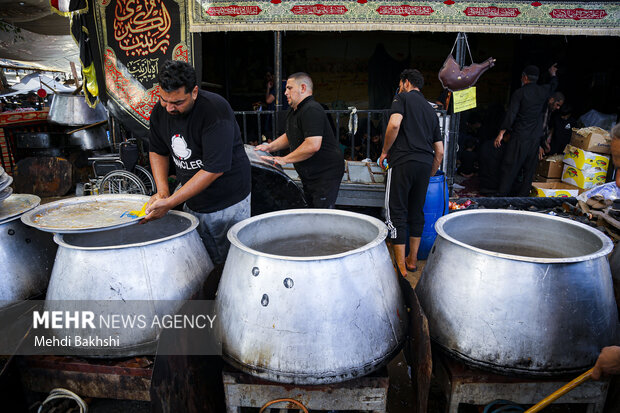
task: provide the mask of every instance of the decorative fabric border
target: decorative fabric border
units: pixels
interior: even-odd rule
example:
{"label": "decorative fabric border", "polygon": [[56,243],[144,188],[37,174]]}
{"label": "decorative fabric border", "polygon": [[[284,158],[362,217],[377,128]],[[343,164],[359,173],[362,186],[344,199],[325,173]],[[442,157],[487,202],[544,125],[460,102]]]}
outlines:
{"label": "decorative fabric border", "polygon": [[372,31],[377,30],[402,31],[469,32],[542,34],[551,35],[591,35],[620,36],[620,2],[492,1],[488,0],[470,1],[455,0],[416,2],[405,1],[331,0],[273,0],[237,1],[211,0],[189,0],[190,32],[238,31],[284,31],[288,30],[321,31]]}

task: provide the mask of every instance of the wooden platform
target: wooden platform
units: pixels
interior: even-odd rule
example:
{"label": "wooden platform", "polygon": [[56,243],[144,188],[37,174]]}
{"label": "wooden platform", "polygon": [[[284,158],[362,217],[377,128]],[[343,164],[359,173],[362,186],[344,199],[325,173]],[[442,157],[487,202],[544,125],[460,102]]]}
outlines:
{"label": "wooden platform", "polygon": [[[534,405],[573,379],[577,376],[560,379],[556,378],[521,378],[496,374],[483,370],[471,368],[464,364],[434,349],[433,359],[434,375],[447,400],[446,412],[451,413],[457,413],[459,405],[463,403],[480,406],[484,406],[497,399],[508,400],[521,405]],[[604,407],[609,385],[609,381],[587,381],[557,400],[554,404],[582,404],[587,405],[586,409],[587,413],[602,413]]]}
{"label": "wooden platform", "polygon": [[[339,383],[327,385],[305,386],[278,383],[265,381],[230,368],[226,368],[222,373],[227,413],[237,413],[241,411],[241,407],[249,407],[260,408],[270,401],[277,399],[288,398],[293,399],[301,403],[308,409],[321,411],[334,410],[355,410],[376,413],[385,413],[386,409],[389,381],[386,367],[370,375]],[[298,409],[299,407],[292,403],[280,403],[272,407],[279,408]]]}
{"label": "wooden platform", "polygon": [[149,390],[153,368],[152,358],[144,357],[120,360],[107,360],[85,359],[57,356],[24,356],[17,359],[23,388],[28,391],[48,393],[53,389],[59,387],[70,389],[81,396],[99,398],[148,401],[150,400]]}

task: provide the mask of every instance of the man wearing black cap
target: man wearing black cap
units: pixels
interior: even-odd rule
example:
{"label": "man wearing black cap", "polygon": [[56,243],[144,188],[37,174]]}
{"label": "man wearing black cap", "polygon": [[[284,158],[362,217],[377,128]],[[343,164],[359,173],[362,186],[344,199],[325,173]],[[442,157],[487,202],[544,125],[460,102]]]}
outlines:
{"label": "man wearing black cap", "polygon": [[[528,196],[534,175],[540,147],[544,138],[543,125],[543,113],[548,99],[557,88],[558,82],[556,75],[557,67],[555,63],[548,70],[551,77],[550,83],[545,85],[536,85],[539,75],[539,69],[532,65],[525,67],[521,76],[522,87],[517,90],[513,95],[499,133],[494,144],[497,149],[501,146],[506,131],[510,131],[510,138],[507,142],[502,167],[501,179],[498,191],[499,196],[515,195],[520,196]],[[517,182],[518,176],[523,169],[523,178],[522,182]]]}

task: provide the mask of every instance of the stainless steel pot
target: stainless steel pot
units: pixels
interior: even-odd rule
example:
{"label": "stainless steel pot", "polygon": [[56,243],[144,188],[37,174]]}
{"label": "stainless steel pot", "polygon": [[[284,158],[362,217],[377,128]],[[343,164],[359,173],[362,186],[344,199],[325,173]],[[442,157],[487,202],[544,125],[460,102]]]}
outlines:
{"label": "stainless steel pot", "polygon": [[94,109],[89,107],[85,100],[84,96],[69,94],[54,94],[50,109],[48,116],[48,122],[70,126],[79,126],[88,125],[108,119],[106,110],[103,104],[98,103]]}
{"label": "stainless steel pot", "polygon": [[[42,232],[23,224],[20,219],[21,215],[39,204],[40,198],[33,195],[23,195],[13,195],[0,205],[0,308],[8,307],[18,301],[33,298],[45,292],[52,268],[57,247],[53,241],[51,234]],[[24,206],[13,209],[14,199],[17,203]],[[7,212],[10,207],[12,212]]]}
{"label": "stainless steel pot", "polygon": [[228,233],[231,246],[217,293],[216,306],[221,332],[224,358],[245,372],[273,381],[301,384],[333,383],[369,373],[383,365],[398,351],[406,333],[407,314],[397,278],[384,240],[387,233],[385,225],[375,218],[345,211],[312,209],[298,209],[274,212],[250,218],[233,226]]}
{"label": "stainless steel pot", "polygon": [[[99,232],[64,234],[56,234],[53,239],[59,246],[47,293],[46,300],[79,300],[88,304],[88,300],[109,300],[115,303],[113,310],[116,314],[131,313],[135,308],[134,300],[151,301],[155,313],[160,317],[179,308],[170,308],[166,300],[186,300],[191,298],[200,288],[214,267],[197,232],[198,219],[184,212],[172,211],[164,217],[144,225],[135,225]],[[121,346],[113,349],[90,347],[88,354],[92,356],[105,356],[114,357],[136,355],[152,349],[158,338],[157,332],[150,329],[138,329],[117,331],[111,328],[98,330],[98,335],[119,337]],[[65,331],[56,329],[55,334],[63,336]]]}
{"label": "stainless steel pot", "polygon": [[504,210],[475,210],[449,214],[436,222],[437,236],[416,291],[428,319],[432,339],[447,351],[472,364],[502,372],[532,375],[547,375],[574,372],[591,367],[602,347],[612,344],[618,319],[607,255],[612,249],[612,242],[598,230],[567,219],[538,213]]}
{"label": "stainless steel pot", "polygon": [[83,150],[96,150],[105,148],[109,148],[111,144],[108,138],[106,130],[103,126],[96,126],[75,132],[68,135],[68,144],[74,146],[78,146]]}

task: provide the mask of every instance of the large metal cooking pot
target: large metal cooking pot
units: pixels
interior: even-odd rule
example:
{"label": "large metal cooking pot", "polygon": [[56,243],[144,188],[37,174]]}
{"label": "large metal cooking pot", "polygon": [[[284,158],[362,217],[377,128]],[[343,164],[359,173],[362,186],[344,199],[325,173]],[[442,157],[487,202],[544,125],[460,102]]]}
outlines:
{"label": "large metal cooking pot", "polygon": [[0,205],[0,308],[4,308],[18,301],[33,298],[45,292],[54,261],[57,245],[53,242],[51,234],[42,232],[23,224],[20,219],[21,215],[39,204],[40,198],[33,195],[14,194]]}
{"label": "large metal cooking pot", "polygon": [[274,212],[253,217],[234,225],[227,234],[231,245],[216,298],[216,306],[222,337],[222,349],[226,360],[245,372],[273,381],[301,384],[333,383],[369,373],[383,365],[398,351],[406,333],[407,315],[396,275],[384,240],[387,233],[385,225],[375,218],[345,211],[312,209],[297,209]]}
{"label": "large metal cooking pot", "polygon": [[70,126],[78,126],[89,125],[98,122],[108,120],[107,112],[103,104],[99,103],[93,108],[89,107],[83,96],[70,94],[54,94],[48,116],[48,122]]}
{"label": "large metal cooking pot", "polygon": [[66,136],[64,133],[42,132],[20,132],[15,134],[16,147],[22,149],[36,149],[59,148],[65,146],[66,142]]}
{"label": "large metal cooking pot", "polygon": [[618,319],[609,266],[606,256],[612,249],[612,242],[598,230],[567,219],[538,213],[506,210],[474,210],[450,214],[439,219],[436,224],[438,235],[416,290],[421,304],[427,316],[432,339],[447,351],[470,363],[498,371],[529,375],[547,375],[574,372],[591,367],[602,347],[613,343]]}
{"label": "large metal cooking pot", "polygon": [[74,146],[78,146],[83,150],[94,150],[106,148],[110,148],[111,144],[108,138],[106,130],[104,126],[96,126],[77,131],[68,135],[68,144]]}
{"label": "large metal cooking pot", "polygon": [[[151,300],[155,313],[160,317],[179,308],[172,308],[163,300],[188,300],[200,289],[213,267],[212,263],[196,230],[199,221],[188,213],[172,211],[161,219],[142,225],[135,225],[99,232],[56,234],[53,239],[59,246],[47,293],[46,300],[109,300],[114,301],[113,311],[117,314],[131,313],[135,306],[133,300]],[[118,330],[99,330],[99,336],[111,335],[120,339],[121,346],[113,349],[90,347],[88,354],[92,356],[128,356],[142,353],[153,348],[157,339],[157,332],[150,329]],[[57,330],[55,334],[63,336],[65,331]]]}

